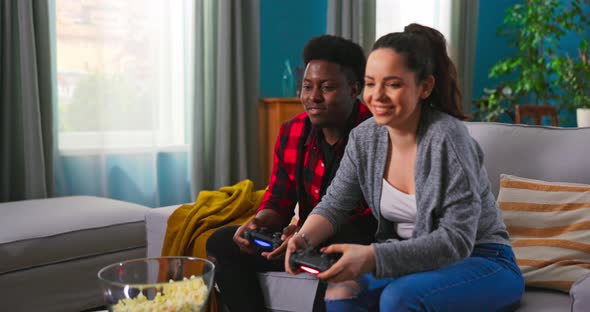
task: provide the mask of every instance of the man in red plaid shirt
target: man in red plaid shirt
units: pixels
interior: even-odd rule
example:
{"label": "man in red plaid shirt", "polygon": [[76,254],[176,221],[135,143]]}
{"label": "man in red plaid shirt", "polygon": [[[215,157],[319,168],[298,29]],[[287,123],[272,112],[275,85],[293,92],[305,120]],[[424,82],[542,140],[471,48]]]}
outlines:
{"label": "man in red plaid shirt", "polygon": [[[306,67],[300,96],[305,112],[288,121],[282,125],[275,145],[273,167],[270,183],[255,217],[241,227],[226,227],[219,230],[210,237],[207,244],[207,253],[216,263],[216,282],[221,291],[221,298],[231,311],[264,311],[264,302],[256,273],[264,271],[284,271],[283,256],[288,238],[293,235],[325,193],[337,170],[345,148],[350,130],[372,115],[358,99],[364,83],[365,57],[361,47],[350,41],[336,36],[324,35],[309,40],[304,49],[303,58]],[[340,242],[370,244],[376,229],[375,221],[363,200],[348,221],[328,244]],[[245,229],[255,229],[263,227],[275,231],[282,231],[284,244],[273,252],[259,252],[257,246],[242,237]],[[299,206],[299,225],[289,225],[297,202]],[[317,304],[323,304],[323,296],[318,295]]]}

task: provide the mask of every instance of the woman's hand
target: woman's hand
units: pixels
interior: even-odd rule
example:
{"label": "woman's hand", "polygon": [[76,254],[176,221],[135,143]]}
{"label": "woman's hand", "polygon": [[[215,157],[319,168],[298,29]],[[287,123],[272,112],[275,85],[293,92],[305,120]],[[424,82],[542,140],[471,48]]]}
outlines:
{"label": "woman's hand", "polygon": [[374,250],[371,245],[343,244],[334,244],[320,250],[325,253],[342,253],[341,257],[337,262],[333,264],[331,268],[317,275],[318,279],[325,280],[332,283],[341,282],[349,280],[354,280],[361,276],[363,273],[374,272],[376,265]]}
{"label": "woman's hand", "polygon": [[289,263],[290,255],[299,249],[304,249],[319,245],[333,234],[333,226],[326,218],[320,215],[311,214],[306,220],[300,231],[295,233],[289,240],[287,245],[285,257],[285,271],[292,274],[298,273],[292,271]]}
{"label": "woman's hand", "polygon": [[283,240],[283,243],[276,249],[271,252],[262,252],[261,255],[269,260],[272,260],[278,258],[282,255],[284,254],[288,244],[288,240],[294,235],[299,228],[296,224],[291,224],[283,229],[281,240]]}
{"label": "woman's hand", "polygon": [[297,233],[293,234],[295,235],[292,235],[288,242],[286,249],[285,258],[285,271],[291,274],[296,274],[300,272],[300,270],[294,271],[292,271],[289,263],[290,255],[296,251],[296,250],[308,248],[307,242]]}

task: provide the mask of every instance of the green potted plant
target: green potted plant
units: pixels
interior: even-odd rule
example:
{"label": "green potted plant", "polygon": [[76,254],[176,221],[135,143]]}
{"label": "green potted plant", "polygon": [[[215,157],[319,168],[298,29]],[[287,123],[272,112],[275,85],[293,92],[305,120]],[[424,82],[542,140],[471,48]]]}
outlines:
{"label": "green potted plant", "polygon": [[499,121],[502,115],[506,115],[510,117],[513,122],[514,120],[514,114],[511,109],[514,105],[515,98],[514,97],[511,88],[507,86],[499,86],[492,89],[484,88],[485,95],[481,98],[474,101],[475,107],[473,115],[473,119],[489,122],[495,122]]}
{"label": "green potted plant", "polygon": [[[499,35],[507,37],[509,46],[513,47],[515,51],[514,55],[498,61],[490,70],[489,77],[501,80],[500,86],[511,88],[510,99],[502,98],[500,102],[497,92],[486,92],[483,98],[474,101],[477,113],[481,120],[487,120],[495,117],[502,104],[505,112],[513,114],[516,103],[544,105],[555,103],[557,107],[561,108],[560,98],[561,90],[556,80],[561,79],[551,70],[561,66],[556,63],[565,63],[560,45],[560,39],[565,35],[571,32],[584,33],[590,24],[590,20],[583,11],[588,9],[589,4],[587,0],[572,0],[567,3],[560,0],[526,0],[507,9],[503,24],[498,30]],[[480,104],[487,103],[487,107]]]}
{"label": "green potted plant", "polygon": [[572,112],[575,110],[577,118],[578,127],[590,127],[590,46],[589,42],[586,38],[580,45],[577,58],[572,58],[568,55],[556,58],[553,64],[558,77],[559,86],[561,91],[561,102],[563,106]]}

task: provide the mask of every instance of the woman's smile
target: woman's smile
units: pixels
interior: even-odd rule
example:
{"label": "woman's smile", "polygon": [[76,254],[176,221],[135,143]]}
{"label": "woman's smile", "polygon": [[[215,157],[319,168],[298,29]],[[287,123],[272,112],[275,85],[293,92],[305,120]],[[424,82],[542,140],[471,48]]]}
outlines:
{"label": "woman's smile", "polygon": [[395,106],[391,105],[377,105],[373,104],[373,114],[377,116],[383,116],[391,114],[393,114],[395,109]]}

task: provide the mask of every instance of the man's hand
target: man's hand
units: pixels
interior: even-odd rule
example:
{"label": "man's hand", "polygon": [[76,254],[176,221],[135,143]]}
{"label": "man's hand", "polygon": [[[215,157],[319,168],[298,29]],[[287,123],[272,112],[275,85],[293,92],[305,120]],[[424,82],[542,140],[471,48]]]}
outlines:
{"label": "man's hand", "polygon": [[294,233],[298,230],[298,226],[294,224],[290,224],[290,225],[284,228],[282,233],[281,240],[283,240],[283,243],[276,249],[271,252],[263,252],[261,255],[269,260],[273,260],[278,258],[284,254],[287,247],[288,241]]}
{"label": "man's hand", "polygon": [[251,244],[249,240],[245,239],[243,236],[245,229],[255,230],[263,227],[271,229],[271,230],[280,228],[283,223],[283,218],[280,214],[275,211],[271,209],[265,209],[258,212],[255,217],[254,217],[244,224],[238,228],[236,232],[233,237],[233,241],[237,244],[241,251],[250,254],[254,254],[258,250],[258,246]]}
{"label": "man's hand", "polygon": [[248,240],[243,237],[243,235],[246,229],[256,229],[256,224],[252,221],[256,218],[254,217],[244,224],[237,229],[233,237],[233,241],[234,241],[241,251],[250,254],[254,254],[258,248]]}
{"label": "man's hand", "polygon": [[317,275],[318,279],[324,280],[333,283],[356,279],[365,273],[372,272],[375,270],[376,264],[373,246],[369,245],[343,244],[334,244],[320,250],[325,253],[342,253],[342,257],[329,269]]}

